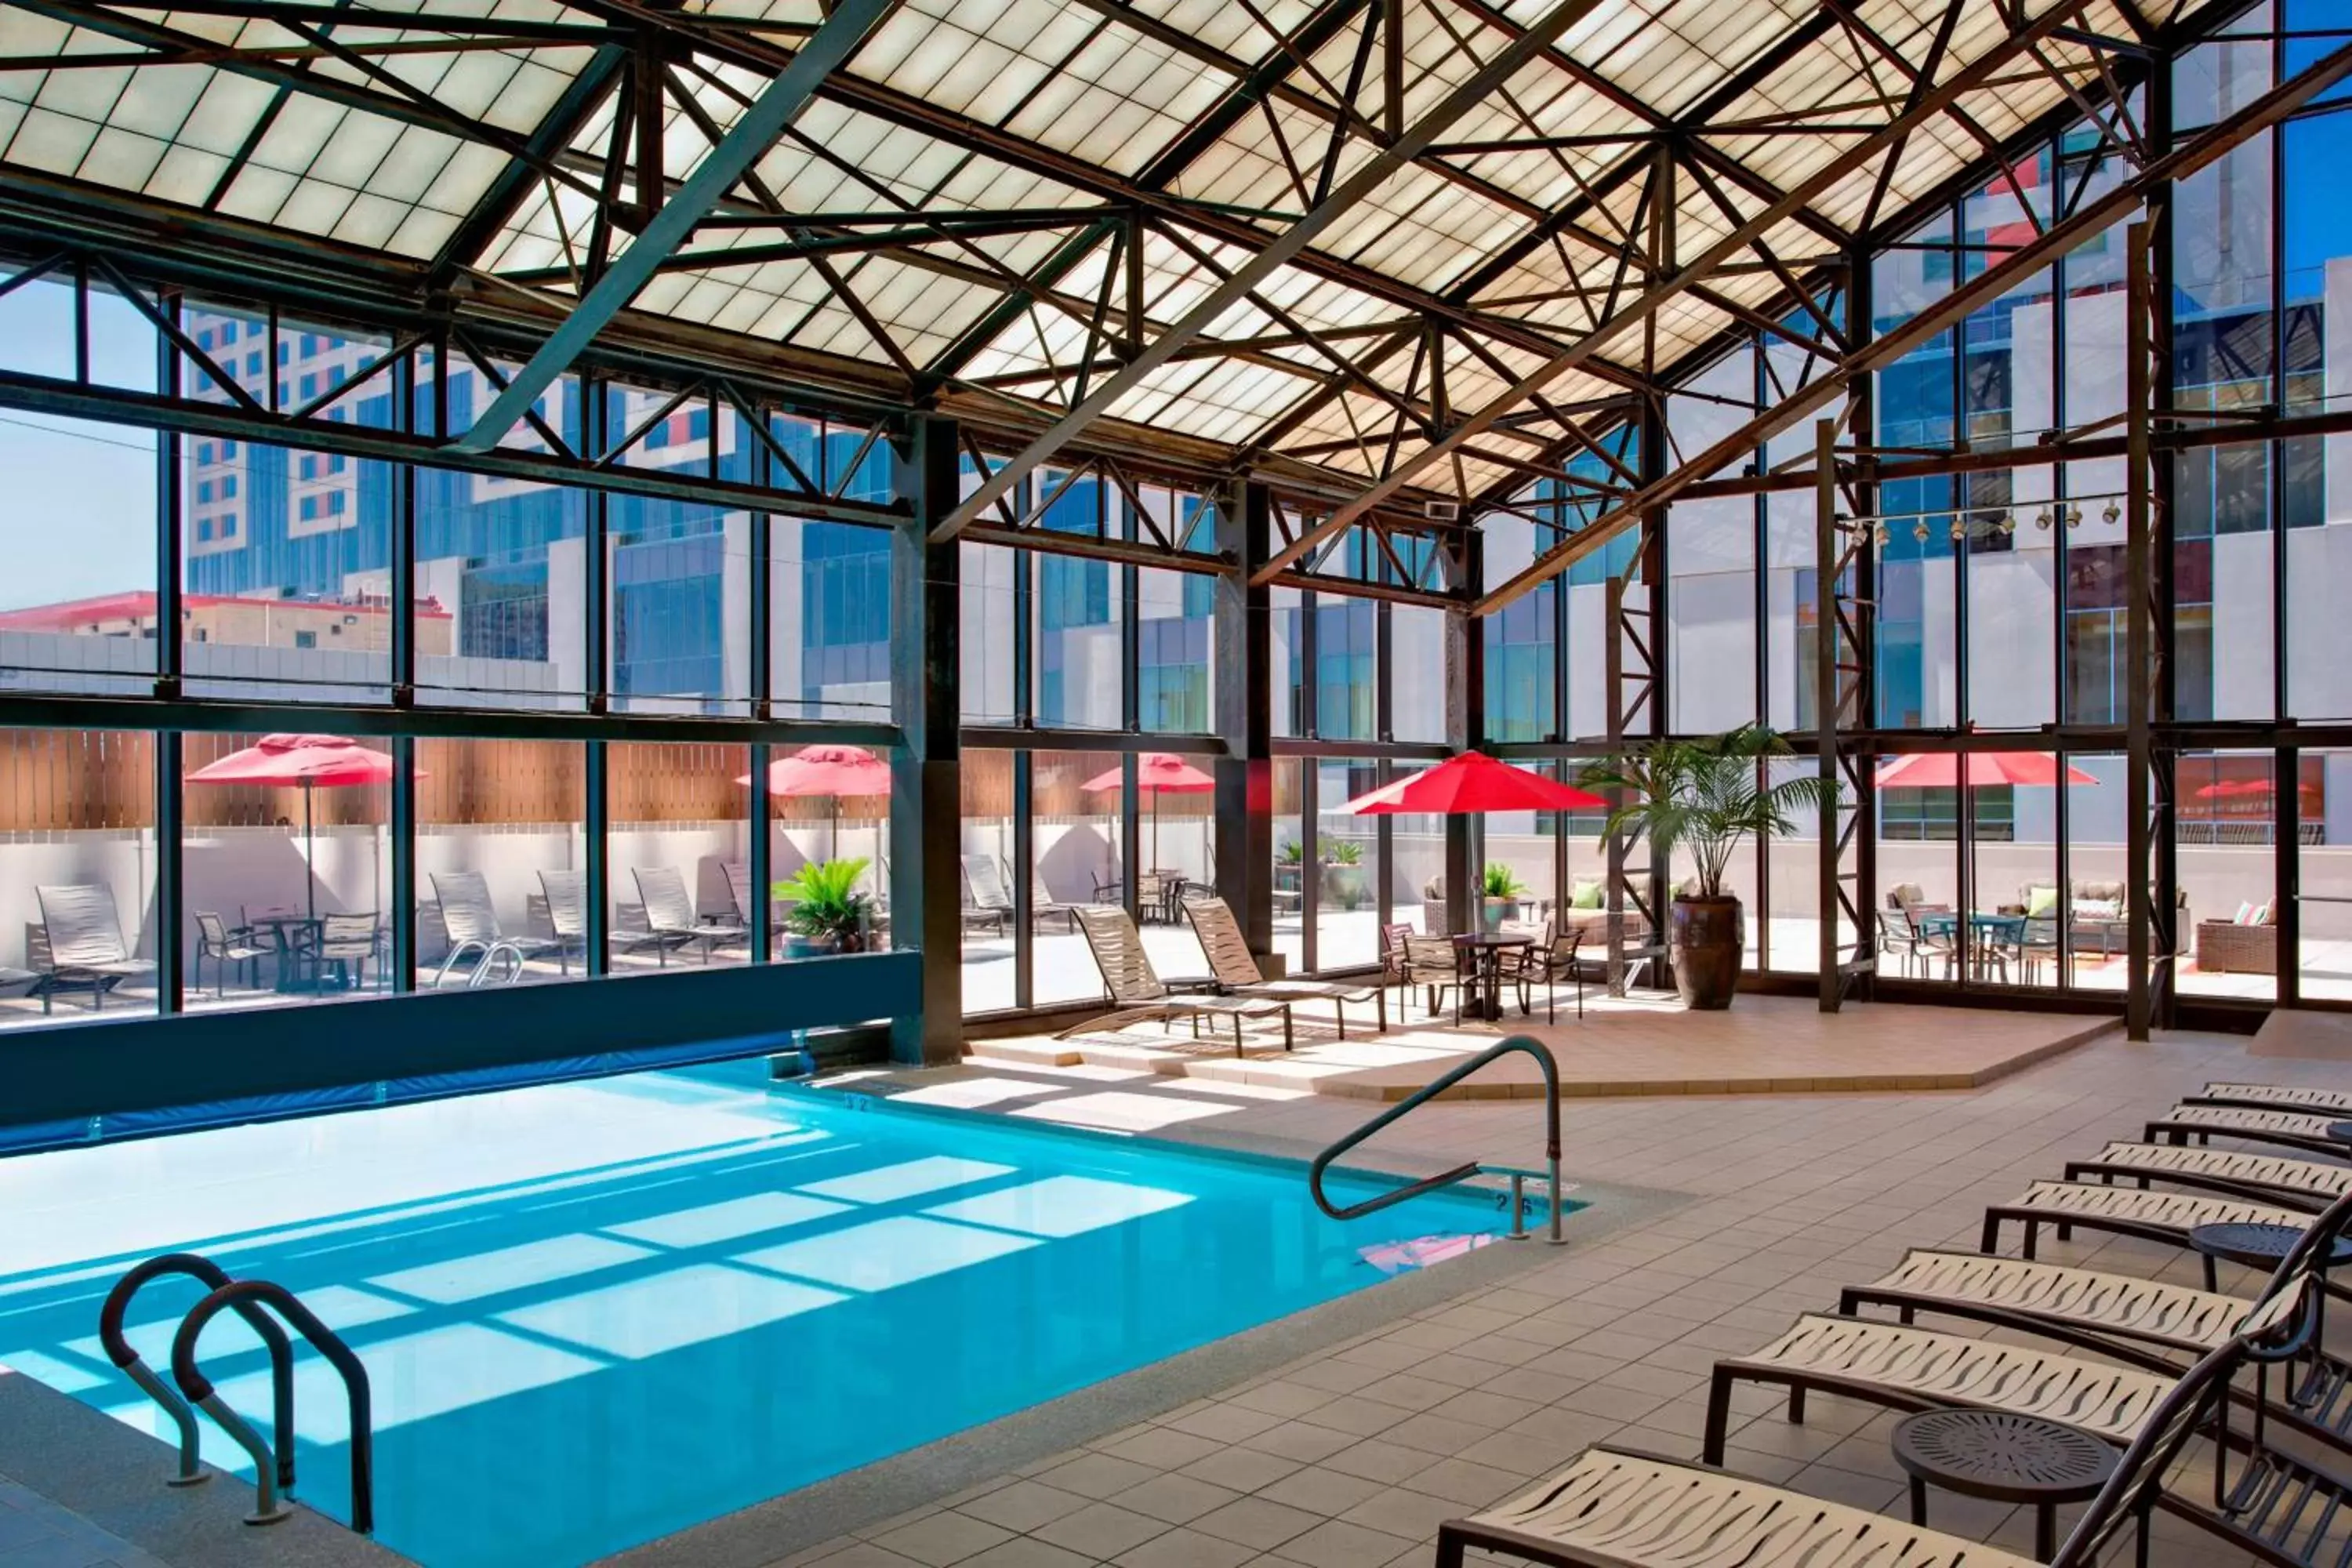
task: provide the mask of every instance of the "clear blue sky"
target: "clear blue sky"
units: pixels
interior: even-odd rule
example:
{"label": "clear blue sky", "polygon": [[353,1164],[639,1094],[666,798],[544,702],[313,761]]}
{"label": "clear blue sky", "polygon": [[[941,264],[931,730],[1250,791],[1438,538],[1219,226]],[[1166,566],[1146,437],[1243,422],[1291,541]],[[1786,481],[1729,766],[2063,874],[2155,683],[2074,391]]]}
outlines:
{"label": "clear blue sky", "polygon": [[[0,608],[13,608],[129,590],[154,589],[155,437],[149,432],[0,409]],[[72,373],[72,320],[68,290],[42,279],[0,299],[0,358],[9,370],[69,376]],[[92,373],[110,384],[147,389],[154,387],[155,333],[129,305],[93,292]]]}

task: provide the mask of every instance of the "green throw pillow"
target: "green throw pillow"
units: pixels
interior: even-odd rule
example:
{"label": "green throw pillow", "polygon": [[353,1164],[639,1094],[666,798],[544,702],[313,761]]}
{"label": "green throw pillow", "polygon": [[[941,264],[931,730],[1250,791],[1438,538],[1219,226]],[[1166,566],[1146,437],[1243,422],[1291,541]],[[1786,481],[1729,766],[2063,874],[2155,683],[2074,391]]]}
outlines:
{"label": "green throw pillow", "polygon": [[2058,900],[2058,889],[2054,885],[2029,887],[2026,911],[2029,918],[2043,918],[2055,913]]}
{"label": "green throw pillow", "polygon": [[1570,907],[1580,910],[1598,910],[1604,907],[1602,884],[1597,881],[1578,882],[1573,888]]}

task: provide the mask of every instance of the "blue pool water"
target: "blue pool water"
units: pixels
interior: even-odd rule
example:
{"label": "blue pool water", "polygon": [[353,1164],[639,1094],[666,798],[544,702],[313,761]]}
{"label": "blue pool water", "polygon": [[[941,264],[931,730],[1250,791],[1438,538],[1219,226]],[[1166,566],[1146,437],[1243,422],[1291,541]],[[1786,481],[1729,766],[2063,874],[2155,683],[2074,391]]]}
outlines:
{"label": "blue pool water", "polygon": [[[152,1431],[164,1425],[102,1357],[94,1336],[99,1300],[127,1262],[172,1247],[204,1250],[234,1274],[285,1284],[350,1339],[369,1368],[375,1399],[378,1536],[431,1568],[555,1568],[651,1539],[1349,1292],[1477,1244],[1503,1220],[1490,1198],[1442,1194],[1342,1226],[1314,1211],[1297,1167],[1189,1154],[1152,1142],[773,1094],[719,1075],[647,1075],[0,1161],[0,1362]],[[340,1384],[307,1352],[297,1387],[301,1500],[348,1519],[347,1450]],[[225,1315],[205,1334],[204,1362],[232,1404],[263,1426],[269,1411],[265,1361],[241,1324]],[[152,1285],[132,1309],[133,1342],[159,1369],[192,1284]],[[242,1457],[207,1424],[206,1457],[224,1465]],[[1190,1102],[1137,1092],[1146,1110]]]}

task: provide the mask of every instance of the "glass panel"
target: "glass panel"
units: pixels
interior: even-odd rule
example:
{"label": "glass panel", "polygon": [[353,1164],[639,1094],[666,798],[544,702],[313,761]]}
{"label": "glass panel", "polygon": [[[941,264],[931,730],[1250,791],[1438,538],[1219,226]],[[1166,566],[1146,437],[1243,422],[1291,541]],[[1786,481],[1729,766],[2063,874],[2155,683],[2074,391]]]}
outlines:
{"label": "glass panel", "polygon": [[[2281,452],[2284,520],[2287,531],[2285,595],[2288,710],[2299,720],[2352,717],[2352,626],[2341,613],[2341,595],[2334,589],[2352,570],[2352,434],[2283,442]],[[2352,346],[2344,336],[2352,310],[2352,237],[2343,233],[2338,204],[2322,194],[2352,158],[2352,113],[2339,112],[2289,122],[2284,132],[2288,189],[2310,193],[2287,204],[2285,213],[2287,342],[2286,410],[2292,416],[2341,411],[2352,401]]]}
{"label": "glass panel", "polygon": [[1215,579],[1201,574],[1147,568],[1138,569],[1138,727],[1148,731],[1206,733],[1214,724],[1213,610]]}
{"label": "glass panel", "polygon": [[1113,730],[1122,727],[1121,663],[1123,645],[1120,570],[1105,562],[1040,553],[1033,557],[1033,654],[1036,722],[1049,726]]}
{"label": "glass panel", "polygon": [[[577,710],[584,704],[587,657],[585,538],[592,499],[586,491],[539,482],[419,467],[411,471],[415,519],[416,673],[420,701],[484,706]],[[461,427],[493,401],[497,389],[468,363],[454,365],[448,393],[450,424]],[[569,441],[577,441],[580,418],[577,383],[565,377],[536,405],[541,419]],[[420,352],[415,415],[419,429],[432,428],[437,395],[434,356]],[[533,449],[551,450],[535,430],[520,426]]]}
{"label": "glass panel", "polygon": [[[1971,837],[1972,946],[1977,957],[1972,977],[1982,984],[2043,986],[2058,984],[2059,890],[2057,884],[2055,826],[2057,784],[1983,784],[1965,792]],[[2040,776],[2033,770],[2056,767],[2056,760],[2046,753],[2021,752],[2014,754],[2029,776]]]}
{"label": "glass panel", "polygon": [[[391,672],[390,562],[396,469],[338,454],[191,437],[180,477],[184,537],[184,658],[191,693],[338,701],[387,696]],[[274,408],[317,406],[326,417],[382,428],[398,424],[389,374],[356,380],[389,345],[384,340],[345,336],[281,321],[271,357],[267,320],[226,310],[191,309],[184,318],[193,332],[236,333],[236,363],[216,355],[250,396]],[[233,395],[192,363],[183,363],[183,392],[198,402],[231,404]],[[450,652],[452,623],[419,614],[419,654]],[[348,381],[358,384],[340,400],[333,393]]]}
{"label": "glass panel", "polygon": [[[1880,838],[1877,863],[1879,887],[1872,890],[1881,942],[1881,973],[1943,982],[1956,979],[1971,940],[1960,897],[1958,856],[1958,821],[1962,791],[1947,784],[1882,784],[1875,795]],[[1929,778],[1939,773],[1948,782],[1956,773],[1951,759],[1929,755],[1916,758],[1881,757],[1881,778],[1899,763]],[[1780,862],[1775,860],[1775,896],[1780,897]]]}
{"label": "glass panel", "polygon": [[559,742],[420,739],[417,752],[416,935],[419,989],[483,984],[545,982],[585,974],[585,758],[581,744]]}
{"label": "glass panel", "polygon": [[[152,431],[14,410],[0,424],[0,468],[10,479],[0,502],[0,557],[10,564],[0,577],[0,689],[131,693],[145,691],[155,669],[158,436]],[[0,298],[0,367],[70,378],[74,374],[72,289],[43,279]],[[154,332],[129,304],[110,293],[90,293],[92,379],[152,391],[156,379]],[[190,439],[182,455],[202,444]]]}
{"label": "glass panel", "polygon": [[[388,742],[373,739],[191,733],[184,738],[184,797],[183,948],[187,1006],[242,1006],[367,995],[390,986],[392,852],[389,835],[392,760]],[[306,773],[328,781],[306,786],[295,782]],[[292,739],[331,742],[289,748]]]}
{"label": "glass panel", "polygon": [[2352,1000],[2352,752],[2303,752],[2297,784],[2300,829],[2298,857],[2300,935],[2298,966],[2301,994],[2306,998],[2339,1002]]}
{"label": "glass panel", "polygon": [[[1667,518],[1669,695],[1672,729],[1685,733],[1720,731],[1757,718],[1757,504],[1751,497],[1677,502]],[[1667,422],[1677,461],[1714,446],[1747,421],[1754,408],[1756,367],[1752,351],[1736,352],[1693,380],[1688,394],[1668,399]]]}
{"label": "glass panel", "polygon": [[[964,751],[961,763],[961,850],[965,859],[961,876],[963,906],[961,955],[963,1011],[968,1015],[1016,1007],[1014,926],[1010,878],[1019,871],[1014,863],[1013,804],[1015,752],[977,748]],[[1059,978],[1074,961],[1082,972],[1090,966],[1082,944],[1075,953],[1055,949],[1047,956]],[[1068,918],[1051,919],[1040,913],[1035,927],[1068,937]],[[1076,994],[1100,994],[1098,979],[1093,991]]]}
{"label": "glass panel", "polygon": [[1297,737],[1304,732],[1301,688],[1303,598],[1299,590],[1277,586],[1270,592],[1270,640],[1269,667],[1271,734],[1279,737]]}
{"label": "glass panel", "polygon": [[2179,994],[2273,999],[2276,994],[2277,946],[2273,905],[2275,893],[2276,781],[2273,752],[2214,752],[2185,754],[2177,762],[2175,778],[2179,882],[2185,906],[2180,914],[2188,957],[2177,973]]}
{"label": "glass panel", "polygon": [[960,545],[961,712],[965,722],[1010,723],[1017,718],[1017,681],[1020,666],[1016,654],[1015,576],[1020,559],[1013,551],[1001,546],[966,543]]}
{"label": "glass panel", "polygon": [[778,517],[772,520],[772,564],[779,583],[772,611],[772,699],[778,715],[886,721],[892,711],[891,669],[892,589],[889,535],[883,531],[854,525]]}
{"label": "glass panel", "polygon": [[[2069,879],[2063,908],[2069,984],[2080,988],[2120,992],[2127,984],[2126,882],[2128,767],[2124,755],[2071,753],[2065,759],[2070,771],[2066,792]],[[2076,782],[2074,774],[2087,775],[2093,783]]]}
{"label": "glass panel", "polygon": [[[1553,854],[1560,821],[1557,814],[1546,812],[1488,813],[1475,819],[1483,836],[1482,865],[1507,867],[1512,884],[1517,890],[1502,914],[1507,921],[1533,930],[1553,915],[1559,900]],[[1546,778],[1559,779],[1563,766],[1573,769],[1574,765],[1548,762],[1517,763]]]}
{"label": "glass panel", "polygon": [[1349,800],[1376,787],[1379,773],[1373,763],[1323,760],[1318,762],[1318,850],[1320,862],[1317,921],[1317,966],[1325,971],[1363,967],[1379,962],[1377,890],[1377,818],[1351,814],[1340,809]]}
{"label": "glass panel", "polygon": [[[1490,741],[1549,740],[1557,731],[1557,621],[1559,584],[1554,578],[1480,621],[1480,633],[1485,639],[1486,734]],[[1507,581],[1532,562],[1535,548],[1536,526],[1523,518],[1496,514],[1483,522],[1485,579],[1489,585]]]}
{"label": "glass panel", "polygon": [[0,1026],[75,1023],[153,1014],[159,1005],[152,963],[160,921],[153,905],[156,858],[153,737],[143,731],[0,729]]}
{"label": "glass panel", "polygon": [[[740,745],[614,742],[608,746],[610,962],[614,973],[685,963],[741,964],[750,959],[747,867],[749,750]],[[874,835],[853,835],[863,842],[837,853],[872,856]]]}
{"label": "glass panel", "polygon": [[1331,739],[1370,739],[1377,737],[1376,687],[1376,604],[1371,600],[1334,595],[1318,595],[1315,601],[1316,654],[1316,735]]}
{"label": "glass panel", "polygon": [[[1748,942],[1752,947],[1763,942],[1759,963],[1776,972],[1819,973],[1821,908],[1819,879],[1821,833],[1818,814],[1809,806],[1791,812],[1793,833],[1771,836],[1766,842],[1768,885],[1763,919],[1759,921],[1755,902],[1749,902]],[[1783,757],[1767,763],[1767,779],[1772,784],[1817,773],[1817,763],[1811,758]],[[1881,848],[1882,872],[1887,864],[1887,850]],[[1753,858],[1741,857],[1752,875]],[[1732,878],[1736,884],[1742,868],[1736,866]]]}
{"label": "glass panel", "polygon": [[[1432,814],[1399,814],[1384,819],[1390,824],[1392,866],[1391,888],[1391,921],[1423,934],[1442,933],[1447,929],[1442,880],[1445,863],[1445,817]],[[1423,763],[1382,763],[1381,781],[1387,782],[1420,771]]]}
{"label": "glass panel", "polygon": [[1443,742],[1446,737],[1446,653],[1447,616],[1444,611],[1416,605],[1388,605],[1390,659],[1386,676],[1390,685],[1391,739],[1400,742]]}
{"label": "glass panel", "polygon": [[[1120,901],[1123,876],[1120,846],[1124,793],[1120,753],[1106,752],[1041,752],[1033,754],[1032,828],[1037,887],[1033,896],[1040,904],[1074,905]],[[1082,935],[1072,932],[1070,917],[1041,914],[1035,921],[1033,966],[1035,1001],[1040,1006],[1105,995],[1105,984]],[[1155,966],[1162,974],[1200,974],[1205,967],[1180,911],[1158,897],[1158,888],[1148,876],[1141,876],[1139,930]],[[1143,854],[1152,853],[1147,799]],[[1174,847],[1163,838],[1163,853]]]}
{"label": "glass panel", "polygon": [[1305,880],[1304,763],[1295,756],[1273,759],[1272,843],[1274,855],[1272,900],[1275,951],[1284,957],[1292,974],[1305,970]]}

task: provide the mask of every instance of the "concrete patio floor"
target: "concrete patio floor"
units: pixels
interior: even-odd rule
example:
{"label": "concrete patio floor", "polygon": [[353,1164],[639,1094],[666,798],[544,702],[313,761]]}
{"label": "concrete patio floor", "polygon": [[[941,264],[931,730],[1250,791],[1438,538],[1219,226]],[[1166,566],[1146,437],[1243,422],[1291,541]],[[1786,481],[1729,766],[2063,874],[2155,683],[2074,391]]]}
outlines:
{"label": "concrete patio floor", "polygon": [[[1759,1348],[1804,1310],[1833,1310],[1839,1286],[1874,1278],[1916,1246],[1974,1247],[1983,1211],[2218,1076],[2352,1088],[2352,1063],[2252,1058],[2239,1037],[2176,1033],[2143,1046],[2109,1036],[1981,1089],[1952,1092],[1583,1100],[1565,1104],[1563,1131],[1571,1177],[1688,1194],[1682,1205],[1559,1253],[1536,1253],[1523,1272],[1250,1380],[835,1540],[768,1562],[845,1568],[1372,1568],[1431,1563],[1437,1523],[1507,1497],[1601,1440],[1695,1457],[1709,1369],[1717,1358]],[[1358,1124],[1367,1107],[1307,1092],[1089,1067],[1054,1068],[977,1059],[953,1070],[854,1078],[856,1090],[906,1093],[922,1103],[1301,1156]],[[1905,1489],[1886,1446],[1892,1417],[1869,1405],[1818,1396],[1803,1426],[1762,1393],[1742,1392],[1735,1410],[1730,1467],[1823,1498],[1897,1513]],[[1538,1103],[1472,1100],[1433,1103],[1379,1140],[1376,1155],[1409,1170],[1478,1157],[1520,1163],[1541,1152]],[[2032,1520],[2021,1510],[1937,1493],[1929,1516],[1937,1526],[2027,1552]],[[2045,1258],[2192,1281],[2176,1250],[2082,1234]],[[2241,1560],[2176,1521],[2160,1520],[2155,1562],[2162,1568],[2232,1568]]]}

